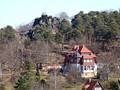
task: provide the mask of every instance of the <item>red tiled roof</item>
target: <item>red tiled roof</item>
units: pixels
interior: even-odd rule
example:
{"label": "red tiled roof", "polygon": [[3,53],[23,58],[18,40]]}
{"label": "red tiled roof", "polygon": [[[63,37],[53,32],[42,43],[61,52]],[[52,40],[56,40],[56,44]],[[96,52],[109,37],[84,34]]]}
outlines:
{"label": "red tiled roof", "polygon": [[86,89],[90,90],[93,90],[94,87],[97,82],[98,81],[93,81],[92,79],[89,83],[89,79],[85,84],[83,88],[85,88],[85,86],[89,84],[89,87]]}
{"label": "red tiled roof", "polygon": [[87,89],[90,85],[88,84],[83,87]]}
{"label": "red tiled roof", "polygon": [[77,45],[75,45],[71,51],[68,51],[68,53],[72,53],[70,52],[74,53],[76,51],[80,51],[78,52],[83,53],[87,52],[91,53],[92,56],[95,57],[97,56],[91,52],[88,48],[85,47],[85,45],[81,46]]}
{"label": "red tiled roof", "polygon": [[83,65],[94,65],[96,63],[92,62],[84,62]]}
{"label": "red tiled roof", "polygon": [[90,58],[88,59],[94,58],[90,55],[86,56],[83,56],[84,59]]}
{"label": "red tiled roof", "polygon": [[91,54],[92,57],[96,57],[96,55],[92,53]]}
{"label": "red tiled roof", "polygon": [[74,45],[73,50],[77,50],[75,51],[79,50],[80,45],[79,47],[79,45]]}
{"label": "red tiled roof", "polygon": [[79,47],[79,49],[81,53],[84,52],[92,52],[90,50],[85,47],[85,45],[81,46],[83,47]]}
{"label": "red tiled roof", "polygon": [[[69,56],[70,57],[69,55],[75,54],[75,56],[77,51],[79,53],[82,58],[83,56],[83,59],[92,59],[97,56],[94,54],[88,49],[83,45],[84,46],[75,45],[72,50],[66,51],[66,53],[68,57],[66,58],[65,56],[65,61],[69,61],[70,60]],[[93,63],[89,63],[91,64],[95,63],[96,62],[91,62]],[[86,55],[87,52],[88,55]],[[88,64],[88,63],[84,63],[87,64]]]}
{"label": "red tiled roof", "polygon": [[[87,90],[93,90],[97,83],[99,83],[99,84],[102,89],[103,90],[103,88],[99,82],[92,80],[88,80],[83,87],[83,89],[81,90],[84,90],[85,87]],[[89,84],[89,88],[88,86]],[[87,85],[87,86],[86,87],[86,85]]]}

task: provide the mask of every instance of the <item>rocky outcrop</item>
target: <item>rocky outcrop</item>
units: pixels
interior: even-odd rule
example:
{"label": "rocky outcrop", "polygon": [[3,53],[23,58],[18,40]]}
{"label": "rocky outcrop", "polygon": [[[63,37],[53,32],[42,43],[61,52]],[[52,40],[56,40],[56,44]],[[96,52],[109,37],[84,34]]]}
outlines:
{"label": "rocky outcrop", "polygon": [[60,20],[56,17],[49,16],[44,14],[45,15],[41,15],[41,17],[35,19],[33,25],[34,28],[36,25],[49,25],[51,27],[52,33],[54,33],[58,31],[60,24]]}

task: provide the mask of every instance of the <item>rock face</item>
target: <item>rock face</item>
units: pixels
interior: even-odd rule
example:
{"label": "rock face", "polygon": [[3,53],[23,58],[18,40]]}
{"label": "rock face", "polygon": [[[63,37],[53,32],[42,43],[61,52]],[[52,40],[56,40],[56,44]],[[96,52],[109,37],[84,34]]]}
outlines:
{"label": "rock face", "polygon": [[54,33],[58,31],[60,24],[60,20],[56,17],[49,16],[44,14],[45,15],[41,15],[41,17],[35,19],[33,25],[34,28],[36,25],[49,25],[51,27],[52,33]]}

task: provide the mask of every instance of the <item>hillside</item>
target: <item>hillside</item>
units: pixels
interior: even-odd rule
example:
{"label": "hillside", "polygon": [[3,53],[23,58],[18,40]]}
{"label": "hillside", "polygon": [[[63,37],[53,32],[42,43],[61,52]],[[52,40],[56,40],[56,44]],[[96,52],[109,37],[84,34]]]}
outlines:
{"label": "hillside", "polygon": [[[120,42],[120,12],[118,11],[109,11],[111,12],[105,11],[91,11],[87,13],[80,11],[79,13],[74,16],[71,20],[71,22],[66,19],[65,18],[61,20],[60,18],[56,17],[49,16],[45,14],[37,18],[35,18],[34,22],[26,25],[24,25],[18,28],[19,31],[17,31],[10,26],[6,26],[5,28],[1,28],[0,31],[0,49],[1,55],[0,53],[1,59],[0,57],[1,64],[0,69],[0,76],[4,78],[1,79],[1,84],[0,88],[5,87],[10,86],[14,89],[7,89],[10,90],[37,90],[41,87],[41,90],[46,87],[48,87],[52,90],[55,88],[57,90],[68,90],[65,88],[70,87],[74,89],[76,87],[78,88],[85,83],[86,79],[82,79],[80,75],[79,79],[74,73],[70,73],[68,78],[64,76],[58,71],[60,71],[59,66],[60,68],[63,64],[64,60],[64,52],[67,51],[71,50],[74,45],[84,45],[97,55],[97,64],[102,65],[102,69],[99,68],[98,73],[102,75],[103,75],[102,81],[101,79],[96,79],[98,80],[102,83],[104,88],[106,90],[110,87],[109,84],[112,80],[116,81],[116,79],[120,78]],[[57,66],[58,67],[57,71],[56,69],[49,69],[49,68]],[[41,69],[43,68],[48,68],[46,69]],[[44,90],[49,90],[48,88]],[[13,87],[16,86],[16,88]]]}

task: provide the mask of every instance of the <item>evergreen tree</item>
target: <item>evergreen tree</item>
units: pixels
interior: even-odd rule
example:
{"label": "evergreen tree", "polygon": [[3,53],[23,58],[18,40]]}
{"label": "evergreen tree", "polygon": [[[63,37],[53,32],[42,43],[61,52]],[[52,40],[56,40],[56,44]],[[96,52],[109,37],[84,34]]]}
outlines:
{"label": "evergreen tree", "polygon": [[80,31],[83,35],[85,30],[85,29],[82,17],[80,13],[79,13],[76,15],[75,16],[72,20],[72,28],[73,28]]}
{"label": "evergreen tree", "polygon": [[31,59],[29,58],[25,60],[24,65],[24,72],[22,72],[20,77],[16,83],[16,86],[14,88],[17,90],[29,90],[30,88],[30,83],[32,79],[31,78],[31,74],[32,66]]}
{"label": "evergreen tree", "polygon": [[62,44],[63,42],[63,38],[61,34],[62,33],[56,33],[55,38],[55,42],[59,44]]}
{"label": "evergreen tree", "polygon": [[119,90],[119,84],[117,82],[113,81],[111,81],[110,84],[110,88],[114,90]]}
{"label": "evergreen tree", "polygon": [[15,40],[16,34],[15,30],[12,28],[14,27],[8,26],[7,27],[0,29],[0,41],[11,41]]}
{"label": "evergreen tree", "polygon": [[60,31],[59,32],[63,35],[65,36],[70,30],[71,27],[69,22],[65,19],[63,19],[60,24]]}
{"label": "evergreen tree", "polygon": [[15,30],[12,28],[14,27],[8,26],[5,28],[5,38],[8,38],[6,39],[11,41],[15,39]]}

